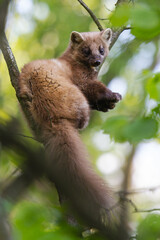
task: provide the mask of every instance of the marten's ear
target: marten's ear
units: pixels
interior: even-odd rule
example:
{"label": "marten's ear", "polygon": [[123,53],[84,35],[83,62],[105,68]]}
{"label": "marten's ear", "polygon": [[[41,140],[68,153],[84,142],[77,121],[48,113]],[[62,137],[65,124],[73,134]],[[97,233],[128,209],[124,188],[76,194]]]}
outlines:
{"label": "marten's ear", "polygon": [[82,43],[80,42],[84,41],[84,39],[81,33],[74,31],[71,33],[71,41],[74,43]]}
{"label": "marten's ear", "polygon": [[106,29],[102,31],[101,30],[101,35],[102,39],[108,43],[109,44],[110,44],[112,36],[112,30],[109,28]]}

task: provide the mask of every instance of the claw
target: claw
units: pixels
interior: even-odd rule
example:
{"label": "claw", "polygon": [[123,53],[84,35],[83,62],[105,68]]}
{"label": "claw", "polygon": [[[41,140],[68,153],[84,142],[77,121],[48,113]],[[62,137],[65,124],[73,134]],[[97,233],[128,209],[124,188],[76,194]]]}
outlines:
{"label": "claw", "polygon": [[115,101],[118,102],[121,100],[122,100],[122,96],[118,93],[114,93],[115,97]]}
{"label": "claw", "polygon": [[114,109],[115,105],[114,103],[109,106],[110,109]]}

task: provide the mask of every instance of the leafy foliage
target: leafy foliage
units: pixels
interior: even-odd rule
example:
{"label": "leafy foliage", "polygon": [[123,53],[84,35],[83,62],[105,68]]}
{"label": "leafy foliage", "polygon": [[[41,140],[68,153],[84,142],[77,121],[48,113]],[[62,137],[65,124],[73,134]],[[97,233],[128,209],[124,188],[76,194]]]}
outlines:
{"label": "leafy foliage", "polygon": [[[122,84],[126,90],[122,89],[123,96],[123,100],[117,104],[116,108],[108,113],[92,113],[90,126],[81,134],[95,163],[98,157],[105,152],[116,152],[112,144],[104,150],[95,144],[95,136],[101,129],[113,139],[117,142],[123,143],[128,142],[135,147],[140,143],[152,139],[159,140],[160,124],[160,95],[159,50],[160,42],[159,38],[160,30],[160,7],[159,0],[146,0],[134,1],[134,4],[122,4],[111,12],[105,8],[102,1],[88,0],[87,4],[95,13],[97,17],[109,19],[113,27],[131,27],[131,31],[122,33],[114,48],[111,51],[107,61],[104,65],[100,78],[115,91],[120,91]],[[44,0],[29,0],[25,8],[26,1],[22,0],[16,2],[13,8],[15,14],[10,14],[8,23],[8,27],[10,34],[10,42],[20,69],[26,63],[32,60],[36,59],[57,57],[64,51],[68,43],[71,31],[98,31],[92,20],[78,2],[73,0]],[[64,215],[57,206],[57,202],[53,204],[56,194],[52,188],[46,188],[44,192],[43,183],[38,183],[38,188],[30,189],[29,193],[24,196],[24,201],[14,205],[12,209],[9,209],[11,222],[13,226],[15,239],[18,240],[46,240],[55,239],[74,240],[83,239],[82,234],[82,229],[69,226],[62,216]],[[15,92],[11,86],[4,61],[2,59],[0,67],[0,124],[10,120],[11,116],[18,118],[21,122],[24,135],[30,136],[31,134],[23,118],[15,96]],[[0,183],[5,187],[8,182],[16,178],[16,168],[21,162],[21,157],[14,152],[9,150],[0,149]],[[160,223],[159,215],[148,215],[143,221],[132,216],[138,225],[137,232],[137,240],[154,240],[160,237],[159,227]],[[94,235],[86,239],[99,239],[99,235]],[[102,21],[103,27],[108,27],[108,21]],[[123,150],[124,159],[129,152]],[[154,106],[150,106],[151,99],[154,100]],[[33,140],[30,140],[32,146],[34,146]],[[108,1],[105,2],[107,7]]]}
{"label": "leafy foliage", "polygon": [[153,38],[154,37],[159,35],[160,31],[160,9],[159,4],[155,1],[151,3],[150,1],[138,1],[133,5],[131,4],[129,5],[125,3],[120,5],[114,12],[111,16],[111,23],[116,27],[122,27],[128,24],[131,24],[132,30],[132,34],[138,38],[144,40],[148,40]]}
{"label": "leafy foliage", "polygon": [[18,204],[16,208],[14,210],[12,214],[13,218],[13,223],[15,227],[15,235],[17,240],[22,240],[20,239],[26,240],[30,239],[39,240],[46,240],[55,239],[59,240],[62,239],[66,240],[73,239],[78,240],[82,237],[78,237],[79,233],[76,229],[66,224],[61,215],[60,216],[60,211],[56,210],[56,208],[47,208],[43,205],[31,202],[23,202],[19,204]]}
{"label": "leafy foliage", "polygon": [[103,128],[105,129],[105,133],[108,133],[117,141],[123,142],[128,141],[133,144],[139,143],[140,142],[144,139],[148,139],[156,137],[156,135],[158,128],[158,124],[156,120],[148,117],[146,119],[145,117],[141,118],[130,119],[129,117],[125,116],[114,116],[116,117],[112,117],[108,118],[104,124]]}
{"label": "leafy foliage", "polygon": [[160,100],[160,73],[156,73],[158,74],[154,74],[151,78],[148,79],[146,86],[146,88],[150,96],[150,98],[154,99],[159,102]]}
{"label": "leafy foliage", "polygon": [[159,229],[160,221],[160,215],[156,214],[150,214],[139,224],[138,229],[138,235],[137,240],[154,240],[159,238],[160,236],[160,227]]}

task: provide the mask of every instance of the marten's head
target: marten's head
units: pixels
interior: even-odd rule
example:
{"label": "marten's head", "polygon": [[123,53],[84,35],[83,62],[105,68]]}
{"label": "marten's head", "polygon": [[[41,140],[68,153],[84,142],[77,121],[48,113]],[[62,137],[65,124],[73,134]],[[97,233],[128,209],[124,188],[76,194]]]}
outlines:
{"label": "marten's head", "polygon": [[100,32],[87,32],[81,33],[73,31],[71,34],[70,46],[72,50],[72,59],[85,64],[87,66],[93,67],[97,67],[101,65],[108,54],[109,50],[109,46],[111,41],[112,33],[111,29],[108,28]]}

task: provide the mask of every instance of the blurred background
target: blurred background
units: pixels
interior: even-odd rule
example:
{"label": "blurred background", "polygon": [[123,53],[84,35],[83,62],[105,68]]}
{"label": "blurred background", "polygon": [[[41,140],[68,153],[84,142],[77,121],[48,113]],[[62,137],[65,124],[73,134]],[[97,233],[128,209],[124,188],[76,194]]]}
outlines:
{"label": "blurred background", "polygon": [[[85,2],[96,15],[104,28],[111,27],[116,28],[126,26],[127,30],[122,33],[111,50],[107,59],[101,69],[98,78],[105,83],[112,91],[119,92],[123,97],[114,110],[104,113],[92,111],[90,125],[80,134],[89,152],[90,157],[98,173],[103,176],[116,193],[121,190],[134,191],[126,196],[136,205],[130,204],[130,224],[134,237],[138,228],[140,237],[141,229],[149,228],[145,221],[151,217],[156,217],[156,221],[160,224],[159,214],[160,210],[160,125],[160,37],[160,7],[159,0],[144,0],[130,1],[120,6],[115,10],[115,0],[86,0]],[[72,31],[98,31],[97,27],[86,11],[76,0],[16,0],[10,6],[6,29],[9,42],[18,64],[20,70],[25,63],[37,59],[55,58],[61,55],[66,48]],[[61,221],[61,214],[56,193],[44,178],[44,181],[38,182],[31,186],[20,201],[15,204],[6,202],[6,208],[9,215],[15,239],[30,240],[59,239],[81,239]],[[18,119],[21,126],[20,135],[32,136],[16,98],[14,89],[11,85],[6,64],[1,53],[0,58],[0,122],[7,122],[12,118]],[[0,153],[0,186],[4,187],[20,173],[19,166],[21,159],[14,151],[1,148]],[[134,213],[136,210],[135,206],[140,210],[158,209],[151,214],[142,211]],[[151,228],[151,233],[138,239],[153,240],[158,238],[149,238],[153,233]],[[27,138],[31,145],[38,145],[34,140]]]}

